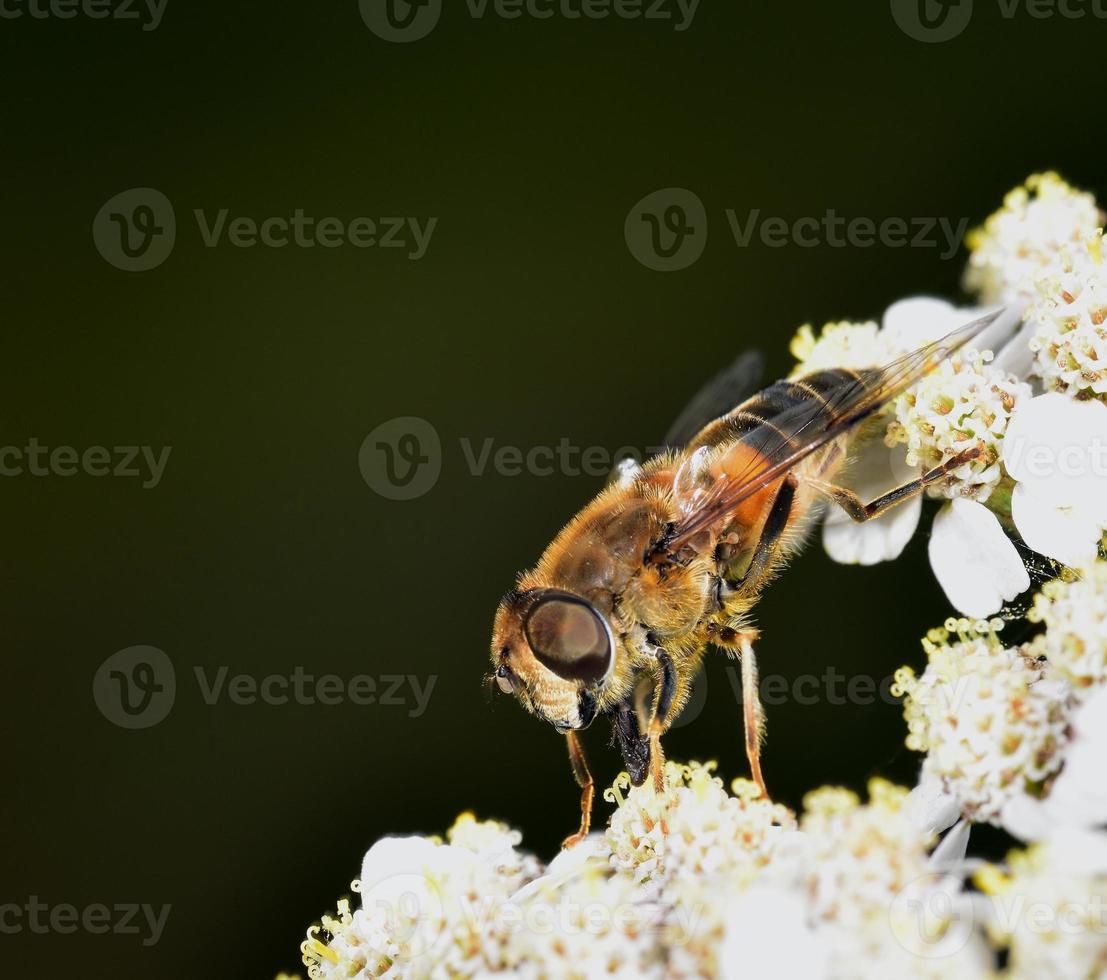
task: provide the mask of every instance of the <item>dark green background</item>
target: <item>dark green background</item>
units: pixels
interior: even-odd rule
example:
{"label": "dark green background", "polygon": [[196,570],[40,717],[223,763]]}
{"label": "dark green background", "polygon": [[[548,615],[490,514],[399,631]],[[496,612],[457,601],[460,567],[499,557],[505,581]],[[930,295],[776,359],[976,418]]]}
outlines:
{"label": "dark green background", "polygon": [[[2,445],[172,445],[162,485],[86,477],[1,478],[4,770],[0,901],[173,904],[161,943],[144,949],[133,936],[0,936],[5,973],[89,977],[263,977],[297,966],[302,930],[346,891],[367,846],[385,832],[440,832],[465,807],[510,821],[545,856],[574,824],[577,798],[558,737],[482,684],[494,602],[598,484],[590,478],[469,475],[458,439],[517,444],[651,445],[698,384],[745,345],[763,345],[777,375],[790,367],[786,343],[801,322],[874,315],[903,294],[957,292],[963,257],[942,262],[934,248],[736,248],[725,232],[724,208],[771,214],[983,218],[1028,172],[1050,166],[1103,193],[1103,98],[1094,81],[1107,29],[1100,21],[1005,19],[981,0],[969,29],[948,44],[921,45],[898,30],[885,3],[739,4],[705,0],[685,34],[659,22],[473,19],[451,0],[435,33],[413,45],[386,44],[363,26],[356,3],[170,2],[158,31],[123,22],[0,20],[3,284]],[[928,571],[922,533],[895,567],[841,569],[813,547],[769,593],[760,611],[762,671],[791,677],[824,667],[882,677],[904,661],[920,662],[917,637],[949,612]],[[861,787],[869,774],[914,777],[898,707],[791,704],[770,709],[767,778],[785,803],[826,780]],[[440,224],[422,262],[382,249],[202,248],[191,209],[250,215],[437,215]],[[192,666],[247,672],[438,675],[427,714],[409,719],[406,708],[204,704]],[[654,273],[635,262],[622,239],[627,209],[647,193],[676,184],[704,200],[713,228],[703,259],[682,273]],[[358,474],[358,446],[376,424],[402,414],[430,419],[447,447],[441,480],[429,495],[406,503],[377,497]],[[108,197],[136,185],[161,189],[177,207],[177,249],[157,270],[131,275],[109,266],[92,247],[91,220]],[[178,698],[169,719],[147,731],[123,731],[102,718],[91,697],[94,671],[114,651],[142,642],[162,648],[177,664]],[[673,757],[717,757],[727,778],[745,772],[738,713],[721,663],[711,662],[704,712],[667,741]],[[600,727],[586,737],[602,785],[620,769]]]}

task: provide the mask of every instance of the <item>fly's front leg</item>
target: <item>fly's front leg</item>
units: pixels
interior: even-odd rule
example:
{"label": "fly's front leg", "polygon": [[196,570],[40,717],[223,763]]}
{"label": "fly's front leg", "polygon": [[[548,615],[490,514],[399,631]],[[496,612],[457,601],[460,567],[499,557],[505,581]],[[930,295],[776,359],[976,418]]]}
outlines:
{"label": "fly's front leg", "polygon": [[648,726],[648,734],[650,749],[650,770],[656,792],[661,793],[665,790],[664,765],[665,761],[660,741],[678,684],[677,672],[668,653],[662,649],[657,649],[656,656],[660,674],[653,713]]}
{"label": "fly's front leg", "polygon": [[568,731],[566,736],[569,755],[575,779],[582,790],[581,801],[581,824],[578,832],[565,839],[562,845],[563,849],[569,849],[582,842],[589,833],[594,796],[594,782],[588,767],[583,748],[575,731]]}
{"label": "fly's front leg", "polygon": [[952,457],[937,467],[930,470],[917,479],[893,489],[872,501],[866,504],[852,491],[843,487],[810,478],[804,478],[804,482],[839,505],[854,522],[861,523],[877,518],[892,508],[922,492],[926,487],[944,478],[952,471],[983,456],[985,450],[981,447],[972,447]]}

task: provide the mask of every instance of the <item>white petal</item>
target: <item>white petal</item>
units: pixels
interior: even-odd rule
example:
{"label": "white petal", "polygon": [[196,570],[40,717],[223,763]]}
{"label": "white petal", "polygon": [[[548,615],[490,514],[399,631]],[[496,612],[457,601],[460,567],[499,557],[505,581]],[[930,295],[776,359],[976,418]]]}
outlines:
{"label": "white petal", "polygon": [[960,816],[960,804],[956,796],[945,789],[943,781],[938,777],[924,773],[920,778],[918,785],[912,789],[907,798],[905,806],[906,815],[913,825],[919,829],[929,833],[940,833],[953,825]]}
{"label": "white petal", "polygon": [[[920,296],[900,300],[888,307],[882,318],[882,334],[892,347],[903,352],[914,350],[947,334],[962,322],[971,322],[973,311],[959,311],[948,301],[932,297]],[[960,316],[966,312],[971,315],[965,317]]]}
{"label": "white petal", "polygon": [[1005,603],[1030,587],[1029,576],[1014,546],[1004,533],[995,515],[976,501],[957,499],[940,510],[934,521],[929,547],[930,562],[935,575],[951,603],[963,614],[976,618],[988,616],[1000,610]]}
{"label": "white petal", "polygon": [[437,875],[451,873],[470,872],[477,864],[477,858],[471,851],[451,845],[439,845],[425,837],[383,837],[373,845],[364,857],[360,876],[362,901],[370,894],[381,900],[391,900],[412,889],[421,893],[428,873]]}
{"label": "white petal", "polygon": [[1038,552],[1072,567],[1081,567],[1095,558],[1101,534],[1099,521],[1082,510],[1071,508],[1061,508],[1034,495],[1027,485],[1020,483],[1013,490],[1011,505],[1012,518],[1020,534],[1028,546]]}
{"label": "white petal", "polygon": [[721,945],[719,959],[719,975],[727,980],[746,980],[757,977],[800,977],[818,980],[828,973],[828,950],[807,924],[807,907],[802,895],[790,890],[764,886],[751,888],[731,904],[725,915],[725,936]]}
{"label": "white petal", "polygon": [[[830,502],[823,528],[823,545],[829,556],[838,563],[871,565],[895,559],[901,554],[917,528],[922,508],[921,496],[917,495],[878,518],[859,524],[851,520],[841,508]],[[905,461],[906,451],[902,448],[890,451],[880,442],[876,441],[862,449],[856,461],[849,469],[843,483],[867,502],[895,487],[916,478],[920,471],[908,467]]]}
{"label": "white petal", "polygon": [[1024,842],[1039,841],[1048,837],[1056,828],[1055,819],[1046,804],[1042,801],[1024,794],[1012,798],[1005,803],[999,817],[1000,824],[1007,832]]}
{"label": "white petal", "polygon": [[[996,344],[997,349],[993,365],[1015,375],[1021,379],[1026,379],[1034,367],[1035,357],[1028,344],[1038,329],[1038,324],[1027,321],[1020,327],[1015,335],[1005,342]],[[1011,329],[1022,320],[1026,307],[1024,303],[1016,303],[1011,305],[999,319],[1006,328]],[[994,328],[990,328],[987,333],[991,333]]]}
{"label": "white petal", "polygon": [[1060,393],[1051,392],[1026,401],[1017,407],[1009,423],[1003,445],[1003,463],[1009,474],[1032,491],[1036,497],[1059,506],[1077,506],[1107,522],[1107,406],[1097,401],[1078,402]]}
{"label": "white petal", "polygon": [[938,871],[952,871],[964,861],[967,850],[972,825],[969,821],[962,819],[946,834],[930,856],[927,863],[931,869]]}
{"label": "white petal", "polygon": [[1074,715],[1072,724],[1076,735],[1080,742],[1088,744],[1100,751],[1103,757],[1107,759],[1107,688],[1101,688],[1084,702]]}
{"label": "white petal", "polygon": [[1100,831],[1070,827],[1061,827],[1049,839],[1051,865],[1064,874],[1083,877],[1107,874],[1107,835]]}
{"label": "white petal", "polygon": [[1057,822],[1077,827],[1090,828],[1107,824],[1107,781],[1103,780],[1104,760],[1107,756],[1107,687],[1094,695],[1079,708],[1072,719],[1073,741],[1066,750],[1064,767],[1052,787],[1046,803]]}

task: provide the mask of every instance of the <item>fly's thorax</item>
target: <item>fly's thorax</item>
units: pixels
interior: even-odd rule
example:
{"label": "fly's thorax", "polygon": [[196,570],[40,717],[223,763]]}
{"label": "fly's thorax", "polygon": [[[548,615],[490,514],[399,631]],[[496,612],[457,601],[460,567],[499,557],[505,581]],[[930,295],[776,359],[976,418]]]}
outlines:
{"label": "fly's thorax", "polygon": [[638,573],[651,546],[663,538],[674,517],[670,495],[661,493],[646,480],[637,480],[629,484],[610,487],[591,502],[563,529],[545,551],[534,574],[537,583],[555,585],[583,595],[606,612],[617,605],[627,584]]}

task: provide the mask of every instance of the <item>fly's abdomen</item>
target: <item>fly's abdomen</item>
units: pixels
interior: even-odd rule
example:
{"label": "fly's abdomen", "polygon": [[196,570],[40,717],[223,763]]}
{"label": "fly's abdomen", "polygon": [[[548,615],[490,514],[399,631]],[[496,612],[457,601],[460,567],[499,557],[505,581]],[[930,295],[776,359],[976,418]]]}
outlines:
{"label": "fly's abdomen", "polygon": [[863,384],[864,375],[845,369],[836,369],[816,372],[795,380],[779,381],[739,405],[726,415],[706,426],[688,446],[689,452],[703,447],[714,448],[739,441],[748,448],[764,455],[777,455],[809,437],[813,432],[826,431],[838,422],[840,414],[834,406],[842,403],[847,392],[855,391],[859,384]]}

